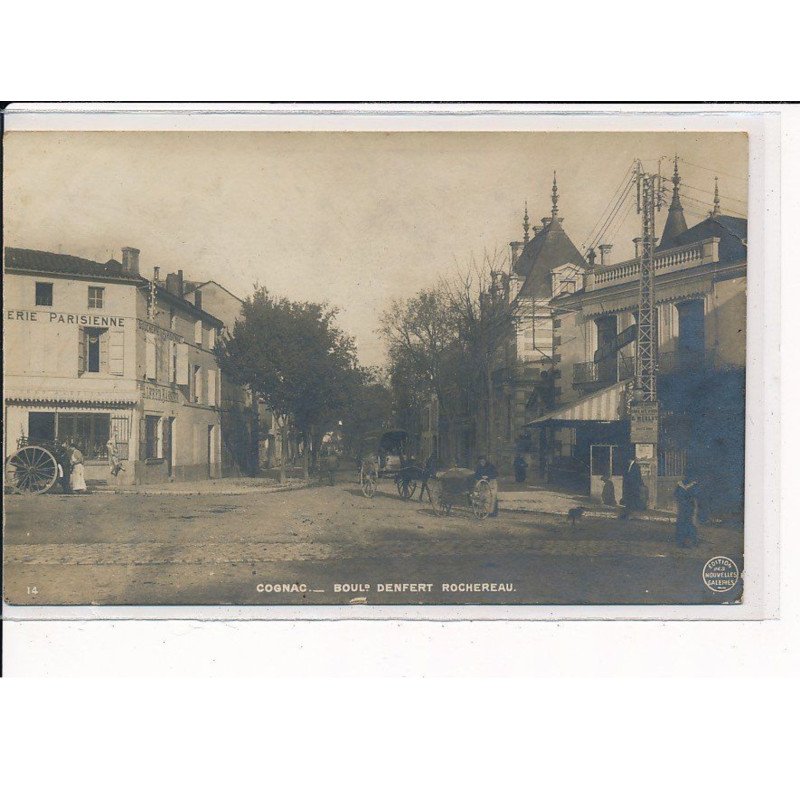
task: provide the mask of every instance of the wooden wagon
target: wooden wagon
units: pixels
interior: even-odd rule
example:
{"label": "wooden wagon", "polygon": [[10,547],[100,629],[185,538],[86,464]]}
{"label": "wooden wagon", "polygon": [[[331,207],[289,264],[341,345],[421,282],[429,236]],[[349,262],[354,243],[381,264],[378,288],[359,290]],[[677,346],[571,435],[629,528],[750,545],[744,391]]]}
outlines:
{"label": "wooden wagon", "polygon": [[434,512],[439,516],[446,516],[450,514],[454,506],[469,507],[476,518],[482,520],[488,517],[495,505],[495,496],[487,479],[481,479],[476,482],[473,471],[460,468],[454,468],[437,474],[435,478],[429,480],[430,499]]}

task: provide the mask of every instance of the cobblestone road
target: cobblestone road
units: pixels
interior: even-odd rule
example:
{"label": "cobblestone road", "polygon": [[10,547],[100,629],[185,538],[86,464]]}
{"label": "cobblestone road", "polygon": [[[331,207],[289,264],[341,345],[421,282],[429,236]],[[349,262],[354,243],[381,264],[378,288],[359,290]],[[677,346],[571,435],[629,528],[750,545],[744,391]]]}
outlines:
{"label": "cobblestone road", "polygon": [[[583,519],[573,528],[565,519],[539,514],[503,513],[497,518],[478,522],[463,508],[447,519],[434,516],[428,504],[404,502],[388,491],[366,500],[352,482],[330,487],[315,487],[288,492],[238,495],[148,496],[106,494],[7,498],[4,559],[7,602],[29,604],[341,603],[364,597],[368,603],[495,603],[596,603],[719,602],[734,599],[709,592],[701,582],[702,565],[714,555],[729,555],[741,566],[740,533],[724,528],[704,528],[700,547],[686,551],[674,546],[670,526],[656,522]],[[379,591],[378,584],[422,584],[412,591]],[[504,590],[474,590],[473,583],[502,584]],[[443,590],[443,584],[471,584],[461,592]],[[264,586],[281,586],[281,591],[262,591]],[[336,591],[336,584],[348,584],[348,591]]]}

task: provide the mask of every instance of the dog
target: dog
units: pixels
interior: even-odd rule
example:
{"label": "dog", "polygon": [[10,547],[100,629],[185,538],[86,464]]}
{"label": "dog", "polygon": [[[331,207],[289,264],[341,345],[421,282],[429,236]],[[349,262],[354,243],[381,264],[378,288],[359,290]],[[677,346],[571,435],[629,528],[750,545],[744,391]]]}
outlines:
{"label": "dog", "polygon": [[575,528],[576,524],[582,517],[586,509],[581,506],[569,509],[567,515],[567,519],[572,525],[573,530]]}

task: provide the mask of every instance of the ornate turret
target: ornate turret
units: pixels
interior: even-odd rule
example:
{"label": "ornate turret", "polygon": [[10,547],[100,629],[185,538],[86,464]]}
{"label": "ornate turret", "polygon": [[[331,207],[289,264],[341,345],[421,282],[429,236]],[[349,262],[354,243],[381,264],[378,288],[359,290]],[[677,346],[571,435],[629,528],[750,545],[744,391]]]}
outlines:
{"label": "ornate turret", "polygon": [[524,237],[523,235],[523,243],[527,244],[529,240],[529,228],[530,230],[529,220],[527,200],[526,199],[524,207],[523,228]]}
{"label": "ornate turret", "polygon": [[674,161],[674,171],[672,179],[673,187],[673,194],[667,217],[663,231],[660,244],[657,249],[661,250],[670,248],[674,246],[676,237],[683,233],[688,229],[680,199],[679,186],[681,181],[678,170],[678,158],[676,154]]}
{"label": "ornate turret", "polygon": [[552,198],[552,219],[557,219],[558,215],[558,202],[559,196],[557,186],[556,172],[554,171],[553,183],[551,196]]}
{"label": "ornate turret", "polygon": [[720,202],[720,198],[718,184],[718,179],[715,175],[715,183],[714,198],[713,209],[709,216],[713,218],[719,217],[721,213]]}

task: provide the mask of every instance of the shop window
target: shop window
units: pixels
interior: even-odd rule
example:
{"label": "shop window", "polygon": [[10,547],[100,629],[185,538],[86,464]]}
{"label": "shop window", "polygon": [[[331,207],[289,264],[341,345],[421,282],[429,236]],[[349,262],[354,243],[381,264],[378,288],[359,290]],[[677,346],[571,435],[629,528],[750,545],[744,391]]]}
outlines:
{"label": "shop window", "polygon": [[43,441],[51,441],[55,439],[55,413],[49,412],[29,412],[28,417],[28,437],[30,440]]}
{"label": "shop window", "polygon": [[104,287],[98,287],[90,286],[88,289],[88,307],[91,309],[103,309],[104,291]]}
{"label": "shop window", "polygon": [[53,283],[36,282],[35,287],[35,304],[38,306],[53,306]]}
{"label": "shop window", "polygon": [[87,460],[102,460],[107,458],[107,443],[110,437],[110,414],[80,413],[57,413],[57,428],[56,435],[59,441],[72,440]]}
{"label": "shop window", "polygon": [[145,451],[144,455],[146,459],[157,459],[161,457],[160,424],[161,417],[154,415],[145,415]]}

